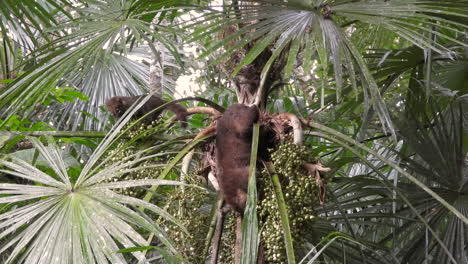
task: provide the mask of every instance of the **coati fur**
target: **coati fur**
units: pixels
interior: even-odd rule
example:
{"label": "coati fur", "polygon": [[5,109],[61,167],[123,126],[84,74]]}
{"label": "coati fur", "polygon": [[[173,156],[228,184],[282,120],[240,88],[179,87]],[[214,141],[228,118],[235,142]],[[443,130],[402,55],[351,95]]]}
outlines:
{"label": "coati fur", "polygon": [[224,113],[222,117],[218,119],[216,131],[216,149],[217,171],[217,178],[220,190],[226,203],[230,205],[235,210],[242,214],[246,204],[250,160],[252,143],[253,125],[259,120],[260,114],[259,110],[257,106],[248,106],[240,104],[232,104]]}
{"label": "coati fur", "polygon": [[[186,125],[186,118],[188,114],[186,108],[179,104],[173,103],[172,102],[162,108],[155,111],[151,112],[154,109],[159,107],[162,105],[167,103],[166,101],[157,96],[153,95],[146,103],[137,110],[133,117],[137,119],[142,117],[146,115],[147,113],[152,112],[144,118],[144,122],[148,124],[158,119],[162,111],[166,109],[172,112],[176,115],[177,120],[181,122],[182,126],[185,127]],[[141,100],[144,96],[115,96],[106,101],[106,107],[112,114],[116,118],[120,118],[136,101]]]}

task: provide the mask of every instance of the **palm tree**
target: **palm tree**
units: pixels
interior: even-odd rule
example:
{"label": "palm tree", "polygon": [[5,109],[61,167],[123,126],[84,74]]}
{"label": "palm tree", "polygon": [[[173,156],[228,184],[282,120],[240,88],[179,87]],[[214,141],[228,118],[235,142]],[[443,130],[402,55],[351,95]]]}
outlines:
{"label": "palm tree", "polygon": [[[206,162],[213,153],[211,120],[199,113],[220,114],[206,109],[194,108],[188,131],[181,135],[177,128],[159,124],[137,130],[126,124],[136,109],[111,126],[103,104],[109,97],[153,93],[173,97],[177,77],[192,70],[201,72],[198,84],[208,87],[198,95],[226,107],[235,102],[257,105],[276,119],[275,112],[294,114],[302,128],[295,127],[296,136],[303,134],[304,139],[295,141],[301,147],[288,146],[307,163],[324,164],[332,170],[324,175],[315,170],[312,191],[302,196],[315,201],[309,206],[314,218],[304,222],[299,233],[294,225],[300,217],[291,212],[295,208],[288,195],[294,186],[284,181],[289,175],[284,169],[292,164],[274,163],[267,178],[259,178],[257,184],[252,170],[247,209],[243,220],[242,263],[255,263],[258,256],[271,249],[261,228],[268,225],[262,206],[268,200],[276,210],[274,224],[281,229],[277,241],[280,258],[287,263],[376,263],[467,263],[468,216],[467,203],[467,98],[468,1],[396,0],[382,1],[348,0],[276,1],[150,1],[146,0],[98,1],[37,0],[33,1],[5,1],[0,7],[0,100],[2,136],[0,234],[2,259],[6,263],[82,263],[130,263],[149,260],[156,264],[160,255],[167,262],[193,261],[187,250],[181,247],[177,239],[192,243],[191,217],[200,216],[208,234],[197,234],[207,241],[200,248],[201,260],[207,259],[217,219],[219,206],[210,188],[190,179],[202,161]],[[192,183],[181,187],[182,200],[174,200],[174,187],[157,187],[162,184],[178,185]],[[193,188],[201,203],[181,206],[185,199],[195,199],[185,188]],[[298,163],[291,174],[303,179],[309,173]],[[147,171],[149,165],[148,179],[138,179],[137,171]],[[275,194],[265,201],[265,187]],[[195,47],[196,54],[187,51],[186,44]],[[187,108],[203,105],[185,101]],[[115,191],[129,188],[137,193]],[[284,126],[294,126],[291,118]],[[219,234],[215,231],[213,247]],[[218,253],[212,249],[211,260]],[[198,213],[188,213],[187,207]],[[150,185],[149,189],[135,188]],[[45,134],[55,137],[38,137]]]}

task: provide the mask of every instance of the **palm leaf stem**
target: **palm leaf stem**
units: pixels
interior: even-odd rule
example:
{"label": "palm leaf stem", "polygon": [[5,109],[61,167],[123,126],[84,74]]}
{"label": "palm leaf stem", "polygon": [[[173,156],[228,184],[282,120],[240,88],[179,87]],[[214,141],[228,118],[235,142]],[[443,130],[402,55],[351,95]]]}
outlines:
{"label": "palm leaf stem", "polygon": [[275,169],[271,162],[266,162],[265,164],[268,172],[270,175],[274,188],[276,200],[278,206],[281,219],[281,223],[283,228],[283,232],[286,251],[287,256],[288,264],[292,264],[296,263],[293,244],[293,240],[291,231],[289,221],[286,202],[283,194],[281,185],[278,174]]}
{"label": "palm leaf stem", "polygon": [[245,211],[242,221],[242,241],[241,264],[257,263],[258,254],[259,236],[258,228],[257,205],[256,173],[257,173],[256,169],[258,145],[259,141],[260,127],[257,122],[253,127],[252,145],[249,172],[248,192]]}

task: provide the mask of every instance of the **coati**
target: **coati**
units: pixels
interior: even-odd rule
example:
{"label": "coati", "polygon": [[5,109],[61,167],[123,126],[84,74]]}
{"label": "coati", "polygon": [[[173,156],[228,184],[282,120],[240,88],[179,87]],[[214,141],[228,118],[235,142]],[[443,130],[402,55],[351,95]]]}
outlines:
{"label": "coati", "polygon": [[218,119],[216,131],[216,148],[217,170],[217,178],[221,192],[226,202],[234,209],[242,214],[244,209],[247,197],[247,192],[252,141],[253,125],[259,120],[260,114],[259,110],[257,106],[248,106],[240,104],[232,104],[224,113],[222,117]]}
{"label": "coati", "polygon": [[[137,101],[146,96],[115,96],[106,101],[106,107],[112,114],[115,118],[119,118]],[[171,102],[171,103],[158,110],[154,111],[148,115],[144,118],[144,122],[149,123],[158,119],[162,111],[166,109],[173,112],[181,123],[184,128],[186,125],[186,118],[188,114],[186,109],[182,105]],[[138,119],[142,117],[154,109],[159,107],[162,105],[167,103],[166,101],[157,96],[153,95],[146,103],[137,110],[133,117]]]}

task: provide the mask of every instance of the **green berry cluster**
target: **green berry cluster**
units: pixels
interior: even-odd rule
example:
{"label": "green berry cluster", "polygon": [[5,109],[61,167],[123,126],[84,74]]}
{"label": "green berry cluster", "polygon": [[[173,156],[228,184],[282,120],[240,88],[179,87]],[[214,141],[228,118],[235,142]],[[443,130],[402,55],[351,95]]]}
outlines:
{"label": "green berry cluster", "polygon": [[[280,179],[283,194],[287,205],[291,231],[295,246],[299,246],[303,244],[302,235],[307,232],[306,227],[310,222],[314,220],[316,214],[313,209],[319,202],[317,193],[318,189],[314,181],[303,167],[303,164],[310,162],[312,158],[308,149],[304,146],[296,145],[287,140],[271,153],[271,159],[278,174]],[[286,263],[286,253],[280,216],[272,182],[268,173],[265,169],[259,178],[259,187],[261,195],[259,201],[258,208],[262,229],[262,237],[265,249],[265,258],[268,263]]]}
{"label": "green berry cluster", "polygon": [[[188,263],[204,263],[203,252],[207,233],[208,233],[210,221],[210,209],[203,206],[206,204],[207,194],[205,190],[191,187],[177,187],[167,195],[167,202],[165,208],[169,214],[173,215],[187,229],[188,234],[180,230],[178,226],[164,221],[160,219],[159,224],[163,225],[166,232],[173,241],[178,251],[182,253],[188,261]],[[198,177],[194,175],[190,175],[186,177],[186,183],[193,185],[203,186],[202,180]]]}
{"label": "green berry cluster", "polygon": [[236,240],[236,214],[231,210],[225,214],[223,230],[219,248],[218,259],[218,263],[223,264],[230,264],[234,263],[235,246]]}
{"label": "green berry cluster", "polygon": [[[151,167],[154,163],[154,161],[149,160],[137,165],[137,166],[146,168],[128,173],[118,178],[113,178],[106,180],[108,182],[124,180],[134,180],[151,179],[155,178],[160,174],[162,169],[158,167],[158,168]],[[112,150],[108,151],[107,156],[112,156],[105,166],[111,166],[137,153],[140,149],[137,144],[133,144],[129,147],[123,147],[128,142],[124,141],[120,141]],[[149,145],[151,140],[150,136],[152,129],[163,121],[157,120],[159,121],[154,121],[150,124],[141,123],[130,128],[126,133],[130,139],[139,136],[146,140]],[[133,188],[119,189],[114,191],[120,194],[129,196],[142,198],[146,193],[145,189],[137,187]],[[130,125],[129,123],[122,129],[125,130]]]}
{"label": "green berry cluster", "polygon": [[[130,138],[135,138],[137,137],[147,139],[153,134],[155,129],[159,129],[158,128],[163,122],[162,118],[157,120],[153,121],[149,124],[142,122],[136,124],[129,129],[126,133],[129,139]],[[123,129],[125,130],[128,126],[132,125],[134,123],[127,123]]]}
{"label": "green berry cluster", "polygon": [[[151,161],[146,161],[141,164],[137,165],[139,166],[146,167],[146,168],[128,173],[125,177],[125,180],[138,180],[151,179],[155,179],[159,176],[162,171],[163,168],[159,167],[149,167],[154,163]],[[135,197],[142,198],[146,195],[147,191],[143,188],[139,187],[134,187],[136,188],[128,188],[119,190],[119,194],[120,193],[124,195]]]}
{"label": "green berry cluster", "polygon": [[[116,178],[116,177],[106,180],[108,182],[114,182],[124,180],[134,180],[153,179],[157,177],[161,172],[163,168],[157,167],[150,167],[153,163],[153,161],[146,161],[137,165],[143,167],[147,167],[142,169],[130,172],[120,177]],[[109,152],[111,156],[114,152],[116,156],[113,156],[109,162],[111,164],[119,161],[129,156],[134,154],[137,150],[132,148],[128,148],[123,150],[118,148]],[[142,188],[138,187],[133,187],[135,188],[115,189],[116,192],[123,195],[141,198],[145,195],[147,191]]]}

